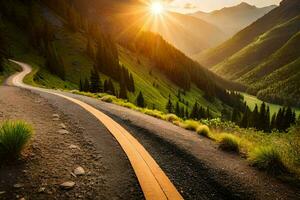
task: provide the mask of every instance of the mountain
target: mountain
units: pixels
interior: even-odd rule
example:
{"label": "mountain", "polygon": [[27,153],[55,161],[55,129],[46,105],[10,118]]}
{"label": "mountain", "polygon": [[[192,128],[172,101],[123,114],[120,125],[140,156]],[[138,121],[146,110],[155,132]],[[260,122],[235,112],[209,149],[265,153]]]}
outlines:
{"label": "mountain", "polygon": [[231,36],[249,25],[272,10],[277,6],[273,5],[261,8],[258,8],[255,6],[250,5],[244,2],[240,4],[232,7],[226,7],[220,10],[212,11],[214,12],[206,13],[201,11],[191,14],[191,16],[193,16],[203,20],[216,26],[229,36]]}
{"label": "mountain", "polygon": [[137,1],[121,1],[117,0],[105,1],[102,0],[98,1],[92,0],[88,2],[80,0],[75,0],[76,7],[82,12],[90,16],[90,18],[102,20],[102,25],[106,27],[111,27],[111,24],[116,24],[112,21],[118,21],[120,30],[114,30],[117,32],[127,30],[134,26],[138,29],[149,30],[161,34],[167,41],[186,54],[191,55],[198,53],[206,49],[216,46],[227,39],[226,35],[217,27],[203,20],[190,16],[178,13],[170,12],[166,12],[159,16],[155,16],[150,12],[149,5],[141,3]]}
{"label": "mountain", "polygon": [[[39,2],[33,1],[27,5],[22,0],[0,1],[0,10],[3,15],[0,24],[4,25],[1,33],[5,34],[5,39],[9,46],[8,50],[13,58],[30,64],[35,67],[34,73],[28,78],[30,83],[51,88],[60,88],[72,90],[82,88],[83,82],[91,92],[98,91],[101,84],[104,92],[108,92],[121,98],[125,98],[132,103],[136,103],[137,94],[142,91],[147,108],[160,110],[165,112],[167,103],[170,97],[174,105],[178,103],[180,109],[186,113],[190,112],[195,102],[205,108],[209,108],[211,113],[215,116],[220,116],[222,110],[232,111],[233,103],[240,102],[240,97],[230,93],[226,90],[237,86],[213,73],[191,59],[163,39],[160,35],[146,31],[141,31],[138,26],[126,26],[123,13],[114,14],[113,11],[131,8],[127,5],[121,4],[107,4],[114,6],[104,7],[99,6],[102,18],[98,18],[89,12],[83,13],[78,9],[87,6],[92,6],[91,1],[85,3],[73,5],[69,1],[53,0],[49,1],[45,0]],[[101,81],[98,85],[94,84],[97,77],[97,71]],[[93,87],[88,86],[93,83]]]}
{"label": "mountain", "polygon": [[300,25],[300,1],[296,0],[283,0],[279,6],[243,30],[238,33],[232,38],[224,43],[215,48],[208,50],[199,57],[199,61],[209,67],[218,74],[228,79],[236,81],[249,87],[248,92],[256,95],[260,98],[267,101],[271,101],[275,103],[295,105],[300,106],[299,77],[300,68],[298,64],[300,55],[299,47]]}

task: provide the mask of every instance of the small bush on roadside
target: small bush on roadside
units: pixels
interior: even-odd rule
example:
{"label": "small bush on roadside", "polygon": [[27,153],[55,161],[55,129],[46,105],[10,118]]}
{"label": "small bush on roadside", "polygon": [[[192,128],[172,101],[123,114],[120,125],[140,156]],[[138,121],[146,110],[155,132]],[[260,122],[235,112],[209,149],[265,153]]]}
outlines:
{"label": "small bush on roadside", "polygon": [[200,125],[197,129],[197,132],[198,134],[207,138],[210,138],[210,130],[208,126],[204,125]]}
{"label": "small bush on roadside", "polygon": [[108,96],[104,96],[101,98],[99,99],[101,100],[108,103],[112,103],[113,101],[113,100],[112,96],[106,95]]}
{"label": "small bush on roadside", "polygon": [[31,138],[33,133],[31,126],[24,122],[20,121],[6,121],[1,125],[0,130],[0,157],[4,159],[11,160],[18,158],[22,151],[25,147]]}
{"label": "small bush on roadside", "polygon": [[267,171],[269,173],[277,175],[285,173],[287,170],[284,164],[278,151],[277,151],[271,146],[266,146],[268,147],[259,146],[261,147],[256,147],[254,150],[249,153],[249,158],[248,158],[252,165],[258,168],[258,169]]}
{"label": "small bush on roadside", "polygon": [[173,114],[167,114],[166,116],[166,120],[173,123],[175,121],[180,121],[180,118],[177,116]]}
{"label": "small bush on roadside", "polygon": [[196,131],[200,124],[199,122],[192,120],[188,120],[184,121],[182,124],[181,122],[181,127],[187,129],[187,130]]}
{"label": "small bush on roadside", "polygon": [[221,138],[219,144],[219,148],[222,150],[232,152],[237,152],[238,154],[239,150],[239,140],[236,136],[229,134],[224,134]]}

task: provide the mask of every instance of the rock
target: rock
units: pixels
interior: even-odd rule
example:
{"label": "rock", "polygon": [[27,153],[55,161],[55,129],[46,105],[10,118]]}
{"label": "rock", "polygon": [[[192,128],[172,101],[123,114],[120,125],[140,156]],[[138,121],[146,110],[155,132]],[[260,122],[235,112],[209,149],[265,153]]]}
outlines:
{"label": "rock", "polygon": [[15,184],[12,186],[15,188],[20,188],[24,187],[24,185],[19,183]]}
{"label": "rock", "polygon": [[69,131],[62,129],[61,129],[57,131],[58,133],[63,134],[68,134],[69,132]]}
{"label": "rock", "polygon": [[68,147],[71,149],[76,149],[80,150],[80,147],[76,146],[78,145],[73,145],[73,144]]}
{"label": "rock", "polygon": [[39,188],[38,192],[41,193],[45,192],[46,188],[44,187],[40,187],[42,188]]}
{"label": "rock", "polygon": [[66,129],[66,125],[63,123],[61,123],[60,126],[62,129]]}
{"label": "rock", "polygon": [[2,195],[6,193],[6,191],[0,191],[0,195]]}
{"label": "rock", "polygon": [[84,175],[85,174],[85,170],[81,167],[77,167],[74,171],[74,174],[77,176]]}
{"label": "rock", "polygon": [[77,177],[72,171],[71,174],[74,178],[78,178]]}
{"label": "rock", "polygon": [[19,199],[21,200],[25,200],[25,198],[23,197],[21,198]]}
{"label": "rock", "polygon": [[67,190],[71,189],[75,186],[75,182],[72,181],[68,181],[63,183],[60,185],[61,188]]}
{"label": "rock", "polygon": [[59,118],[59,115],[57,114],[53,114],[52,117],[55,118]]}

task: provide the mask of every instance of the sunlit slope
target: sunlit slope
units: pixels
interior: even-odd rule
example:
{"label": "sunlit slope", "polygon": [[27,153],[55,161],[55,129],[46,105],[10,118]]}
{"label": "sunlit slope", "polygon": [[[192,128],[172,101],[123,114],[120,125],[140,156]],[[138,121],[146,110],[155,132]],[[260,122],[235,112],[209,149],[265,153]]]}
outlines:
{"label": "sunlit slope", "polygon": [[255,6],[250,5],[247,3],[243,2],[238,5],[230,7],[227,7],[208,13],[203,12],[199,11],[195,13],[192,13],[191,16],[193,16],[208,22],[215,25],[220,28],[223,32],[230,36],[234,35],[236,33],[249,25],[254,22],[261,17],[276,7],[275,5],[259,8]]}
{"label": "sunlit slope", "polygon": [[[128,1],[112,0],[108,1],[102,0],[92,0],[88,1],[82,0],[75,0],[75,4],[78,10],[85,15],[101,23],[106,30],[122,35],[123,33],[130,32],[130,29],[134,27],[140,30],[151,30],[162,35],[167,41],[186,54],[191,55],[198,53],[206,49],[216,46],[228,38],[219,28],[212,24],[198,18],[178,13],[165,11],[159,15],[152,14],[149,3],[150,1]],[[114,24],[118,24],[118,26],[114,26]]]}
{"label": "sunlit slope", "polygon": [[[300,29],[300,16],[299,16],[287,22],[277,26],[273,28],[269,31],[265,33],[260,36],[247,46],[229,58],[222,62],[212,68],[212,70],[225,77],[229,79],[235,80],[248,73],[259,65],[267,59],[279,49],[283,47]],[[284,49],[289,51],[287,52],[293,53],[294,49],[289,50],[286,48]],[[294,53],[297,54],[297,52]]]}
{"label": "sunlit slope", "polygon": [[[10,44],[14,59],[30,63],[35,68],[34,73],[25,80],[32,84],[51,88],[68,89],[78,89],[79,79],[89,78],[94,62],[86,53],[87,39],[83,33],[71,31],[65,24],[63,19],[48,10],[46,15],[44,12],[44,17],[52,23],[55,30],[55,38],[54,42],[58,53],[64,58],[64,62],[66,73],[66,81],[61,80],[60,78],[50,73],[45,66],[45,60],[39,54],[31,44],[25,32],[13,23],[9,21],[5,21],[7,40]],[[128,93],[129,101],[134,102],[139,92],[142,91],[148,108],[154,108],[165,111],[166,104],[170,94],[175,107],[175,105],[178,100],[177,96],[179,88],[159,71],[153,68],[153,63],[145,57],[133,53],[126,49],[119,46],[120,63],[124,65],[133,74],[136,89],[135,93]],[[206,108],[208,106],[214,115],[219,115],[223,107],[219,99],[211,103],[206,100],[202,91],[193,86],[191,90],[180,96],[186,101],[190,110],[193,104],[197,101]],[[100,74],[102,83],[110,77]],[[119,89],[118,83],[114,81],[115,89]],[[179,103],[181,107],[184,105]],[[55,22],[60,21],[60,23]]]}
{"label": "sunlit slope", "polygon": [[230,39],[222,44],[214,48],[202,53],[197,56],[197,60],[202,64],[207,67],[211,67],[225,60],[241,50],[253,42],[258,37],[275,27],[292,19],[300,15],[300,1],[296,0],[283,0],[280,5],[280,6],[276,8],[255,22],[238,33]]}

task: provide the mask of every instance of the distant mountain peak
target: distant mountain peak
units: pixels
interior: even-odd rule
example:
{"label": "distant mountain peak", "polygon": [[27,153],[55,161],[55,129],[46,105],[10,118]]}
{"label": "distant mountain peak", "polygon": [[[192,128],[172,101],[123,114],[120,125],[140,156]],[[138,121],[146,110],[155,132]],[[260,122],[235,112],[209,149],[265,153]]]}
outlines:
{"label": "distant mountain peak", "polygon": [[248,8],[246,7],[252,8],[257,6],[255,6],[251,5],[246,2],[241,2],[241,3],[236,6],[239,7],[245,7]]}

